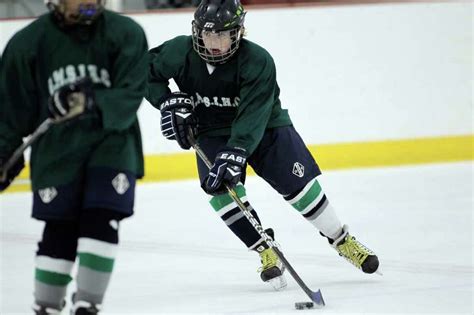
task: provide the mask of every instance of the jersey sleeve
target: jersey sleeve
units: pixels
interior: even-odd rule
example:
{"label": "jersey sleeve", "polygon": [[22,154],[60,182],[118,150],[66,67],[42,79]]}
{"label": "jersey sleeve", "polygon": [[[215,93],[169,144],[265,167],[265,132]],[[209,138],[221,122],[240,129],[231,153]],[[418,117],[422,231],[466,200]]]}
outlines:
{"label": "jersey sleeve", "polygon": [[161,98],[165,95],[170,93],[169,84],[169,80],[178,76],[183,62],[182,58],[186,53],[186,41],[188,40],[186,36],[181,36],[166,42],[159,46],[150,50],[149,55],[148,84],[146,98],[157,109]]}
{"label": "jersey sleeve", "polygon": [[33,65],[33,57],[32,49],[25,49],[21,39],[15,36],[10,41],[5,49],[0,62],[0,153],[10,153],[21,143],[22,138],[30,134],[38,124],[39,108],[38,106],[39,98],[34,78],[35,73]]}
{"label": "jersey sleeve", "polygon": [[118,40],[115,57],[112,61],[111,82],[111,88],[99,90],[96,90],[96,102],[102,114],[102,120],[104,129],[109,130],[124,130],[130,127],[136,121],[136,113],[143,99],[145,92],[146,86],[147,42],[143,29],[133,21],[128,21],[124,20],[122,23],[129,22],[128,26],[124,32],[120,32],[120,40]]}
{"label": "jersey sleeve", "polygon": [[276,79],[276,71],[274,62],[270,55],[265,51],[261,58],[257,59],[242,70],[240,93],[240,101],[236,116],[232,124],[231,132],[231,136],[227,144],[230,146],[244,148],[249,155],[256,149],[262,138],[271,115],[278,91]]}

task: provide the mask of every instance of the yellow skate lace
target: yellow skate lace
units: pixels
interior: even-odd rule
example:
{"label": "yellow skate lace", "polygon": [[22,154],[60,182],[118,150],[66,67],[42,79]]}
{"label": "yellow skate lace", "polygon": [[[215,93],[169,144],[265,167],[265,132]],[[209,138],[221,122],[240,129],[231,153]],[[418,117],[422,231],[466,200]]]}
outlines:
{"label": "yellow skate lace", "polygon": [[259,253],[261,259],[262,265],[260,268],[258,268],[257,272],[261,273],[261,272],[271,268],[275,266],[277,266],[278,261],[278,257],[275,252],[270,248],[268,248]]}
{"label": "yellow skate lace", "polygon": [[343,257],[359,269],[363,268],[361,266],[369,255],[376,255],[370,249],[365,246],[355,239],[355,237],[348,235],[343,243],[335,247],[337,251],[338,251],[339,255]]}

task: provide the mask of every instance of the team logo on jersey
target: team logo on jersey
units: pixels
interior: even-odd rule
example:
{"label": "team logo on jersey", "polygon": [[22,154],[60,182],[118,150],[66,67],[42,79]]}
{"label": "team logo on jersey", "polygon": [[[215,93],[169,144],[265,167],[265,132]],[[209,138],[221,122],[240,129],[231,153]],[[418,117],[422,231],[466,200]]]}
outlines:
{"label": "team logo on jersey", "polygon": [[297,162],[295,162],[293,166],[293,170],[292,173],[297,176],[301,178],[304,176],[304,167],[301,163]]}
{"label": "team logo on jersey", "polygon": [[101,84],[110,89],[111,85],[110,76],[108,70],[104,68],[100,68],[96,65],[90,64],[80,64],[78,65],[68,65],[55,70],[53,72],[48,79],[48,86],[50,95],[52,95],[56,90],[65,85],[73,83],[80,79],[85,77],[89,77],[96,84]]}
{"label": "team logo on jersey", "polygon": [[112,181],[112,185],[116,191],[119,195],[123,195],[128,189],[130,186],[129,182],[126,175],[123,173],[119,173]]}
{"label": "team logo on jersey", "polygon": [[234,97],[233,99],[230,97],[221,97],[215,96],[211,97],[203,96],[196,92],[196,98],[193,97],[193,99],[195,106],[202,104],[207,107],[215,106],[218,107],[238,107],[240,102],[240,98],[238,97]]}
{"label": "team logo on jersey", "polygon": [[38,191],[38,194],[43,203],[48,204],[55,198],[58,194],[57,190],[53,187],[49,188],[41,189]]}

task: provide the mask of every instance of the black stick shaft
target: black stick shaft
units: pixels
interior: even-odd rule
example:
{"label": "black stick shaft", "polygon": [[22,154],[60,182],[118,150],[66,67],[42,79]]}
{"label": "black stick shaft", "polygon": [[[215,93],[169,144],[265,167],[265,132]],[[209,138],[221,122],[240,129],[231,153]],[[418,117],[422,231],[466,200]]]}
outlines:
{"label": "black stick shaft", "polygon": [[[314,302],[321,307],[325,305],[325,303],[322,297],[320,290],[316,291],[312,291],[304,282],[281,252],[274,241],[269,237],[260,224],[253,216],[238,196],[236,192],[226,184],[225,185],[226,189],[231,197],[237,204],[240,209],[244,214],[256,230],[269,246],[274,250],[276,254],[280,259],[286,267],[291,275],[297,283],[310,298]],[[203,161],[209,169],[212,167],[212,164],[198,144],[194,140],[192,137],[188,137],[188,139],[198,155]]]}

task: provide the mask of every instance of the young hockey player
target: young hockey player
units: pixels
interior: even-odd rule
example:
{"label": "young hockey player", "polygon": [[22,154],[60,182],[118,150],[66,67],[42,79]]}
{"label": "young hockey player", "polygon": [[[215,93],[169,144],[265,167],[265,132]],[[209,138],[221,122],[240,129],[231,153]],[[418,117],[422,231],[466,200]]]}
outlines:
{"label": "young hockey player", "polygon": [[[239,0],[203,0],[196,10],[192,24],[192,36],[180,36],[166,42],[150,51],[149,81],[147,98],[162,114],[161,122],[162,132],[166,138],[176,140],[184,150],[191,147],[187,137],[188,128],[196,128],[197,142],[209,159],[214,162],[211,170],[198,156],[198,170],[202,189],[213,197],[209,202],[233,233],[249,248],[259,253],[262,262],[261,271],[261,280],[271,282],[276,289],[286,285],[282,273],[282,264],[272,249],[268,247],[237,205],[227,193],[225,184],[232,186],[256,219],[257,214],[247,201],[244,183],[247,163],[305,218],[320,231],[339,254],[365,273],[374,273],[379,265],[377,256],[348,233],[348,226],[342,224],[324,193],[317,179],[321,171],[293,126],[287,111],[281,108],[274,61],[266,50],[254,43],[243,38],[245,12]],[[167,82],[173,78],[181,92],[171,93]]]}
{"label": "young hockey player", "polygon": [[[45,221],[43,236],[39,243],[35,261],[34,314],[57,314],[64,306],[67,285],[72,281],[71,273],[74,262],[78,257],[77,290],[73,296],[72,314],[98,314],[112,273],[119,240],[119,221],[133,214],[135,180],[143,176],[143,157],[140,132],[136,114],[145,93],[148,43],[142,28],[130,19],[104,9],[104,1],[78,0],[45,1],[51,12],[41,16],[29,25],[15,34],[4,51],[0,67],[1,98],[0,109],[0,167],[4,165],[24,137],[30,134],[48,117],[55,122],[31,147],[31,181],[34,195],[32,217]],[[0,190],[5,190],[23,167],[23,158],[7,171],[7,178],[0,183]]]}

